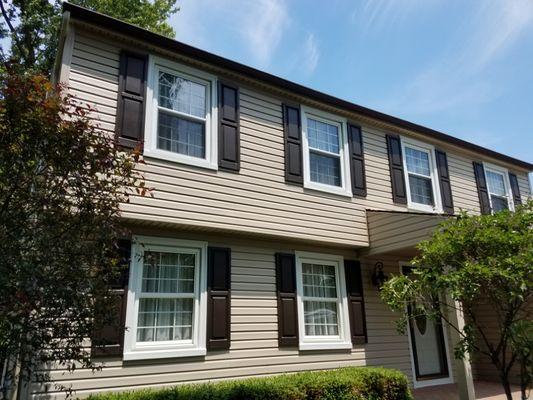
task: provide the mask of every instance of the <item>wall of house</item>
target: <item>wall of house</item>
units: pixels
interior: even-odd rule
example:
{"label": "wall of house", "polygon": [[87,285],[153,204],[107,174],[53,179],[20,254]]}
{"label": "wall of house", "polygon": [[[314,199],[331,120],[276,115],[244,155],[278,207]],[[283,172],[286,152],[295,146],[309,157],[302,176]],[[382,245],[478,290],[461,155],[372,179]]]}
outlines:
{"label": "wall of house", "polygon": [[[92,392],[133,390],[142,388],[171,386],[184,382],[211,380],[273,374],[278,373],[335,368],[345,366],[377,365],[400,369],[411,378],[411,368],[407,338],[397,333],[394,321],[396,317],[379,298],[378,290],[371,285],[370,277],[375,259],[362,262],[368,340],[368,344],[358,346],[350,351],[311,351],[299,352],[297,348],[278,348],[278,332],[277,301],[275,285],[275,253],[299,250],[339,254],[346,258],[355,258],[355,252],[349,248],[339,249],[298,244],[289,242],[259,241],[235,237],[231,238],[211,234],[170,231],[163,232],[159,229],[136,228],[135,233],[207,241],[210,246],[231,247],[232,253],[231,290],[231,347],[229,351],[212,351],[205,357],[122,362],[119,358],[106,359],[101,371],[94,372],[82,368],[70,373],[58,367],[50,373],[55,382],[76,390],[75,396],[85,397]],[[46,388],[33,386],[33,397],[62,398],[51,383],[45,396]],[[385,262],[386,274],[398,272],[398,258],[391,257],[380,260]]]}
{"label": "wall of house", "polygon": [[[152,197],[132,197],[130,203],[123,206],[124,216],[132,219],[173,224],[177,226],[193,226],[205,229],[221,229],[236,232],[251,232],[269,237],[288,237],[328,244],[356,246],[368,246],[365,209],[406,210],[406,206],[393,205],[385,139],[386,129],[362,123],[368,196],[364,199],[344,197],[308,190],[284,182],[284,145],[280,96],[243,79],[241,86],[240,106],[241,116],[241,169],[239,173],[208,170],[150,158],[139,168],[144,172],[147,186],[154,188]],[[95,33],[77,24],[74,34],[71,56],[66,52],[65,68],[70,70],[68,84],[71,92],[80,102],[90,104],[95,110],[90,114],[101,129],[108,134],[114,133],[117,104],[119,53],[121,48],[140,48],[130,40],[122,43],[110,34]],[[456,211],[464,209],[479,213],[479,204],[472,166],[472,157],[445,143],[433,143],[448,153],[450,177]],[[523,198],[529,195],[527,176],[523,173],[518,175]],[[225,72],[211,65],[211,72],[224,76]],[[358,122],[358,116],[337,112]],[[181,62],[193,61],[174,56]]]}

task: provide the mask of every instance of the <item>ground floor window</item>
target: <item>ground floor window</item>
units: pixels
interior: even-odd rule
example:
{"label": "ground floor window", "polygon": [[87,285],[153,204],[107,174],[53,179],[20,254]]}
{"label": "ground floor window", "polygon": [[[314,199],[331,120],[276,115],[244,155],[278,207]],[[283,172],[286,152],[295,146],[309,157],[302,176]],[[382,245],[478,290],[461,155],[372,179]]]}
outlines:
{"label": "ground floor window", "polygon": [[140,359],[202,355],[206,354],[205,343],[205,322],[206,304],[206,281],[207,243],[150,237],[136,237],[132,249],[132,259],[130,271],[125,340],[124,359]]}
{"label": "ground floor window", "polygon": [[348,348],[353,347],[350,338],[348,309],[345,284],[344,269],[344,261],[342,257],[325,254],[296,252],[296,261],[300,346],[300,350]]}

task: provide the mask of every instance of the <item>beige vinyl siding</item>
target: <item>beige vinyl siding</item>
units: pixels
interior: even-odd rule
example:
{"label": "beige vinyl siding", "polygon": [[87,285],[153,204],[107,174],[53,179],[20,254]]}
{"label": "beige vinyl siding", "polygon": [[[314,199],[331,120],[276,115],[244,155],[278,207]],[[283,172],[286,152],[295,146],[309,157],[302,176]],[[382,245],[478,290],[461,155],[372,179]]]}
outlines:
{"label": "beige vinyl siding", "polygon": [[371,246],[367,254],[379,254],[408,249],[413,249],[416,244],[429,237],[436,227],[447,218],[443,216],[422,214],[393,212],[367,211],[369,235]]}
{"label": "beige vinyl siding", "polygon": [[[370,283],[370,276],[375,259],[363,264],[363,276],[369,343],[346,351],[299,351],[295,348],[278,348],[277,331],[277,303],[275,287],[275,253],[279,251],[289,252],[299,250],[340,254],[347,258],[355,258],[355,253],[348,248],[336,250],[314,246],[303,246],[286,242],[271,243],[237,239],[224,240],[217,236],[198,233],[174,233],[143,229],[139,234],[153,234],[198,240],[207,240],[210,246],[232,247],[231,293],[231,347],[229,351],[212,351],[205,357],[123,362],[119,359],[107,359],[101,371],[80,369],[71,374],[58,368],[50,373],[54,381],[76,390],[76,396],[85,397],[92,392],[129,390],[150,387],[172,386],[184,382],[212,380],[311,370],[335,368],[345,366],[379,365],[400,369],[410,376],[411,367],[406,337],[397,334],[394,323],[395,315],[380,301],[378,291]],[[398,270],[398,260],[390,258],[386,265],[387,273]],[[50,384],[48,395],[52,398],[62,398],[61,394]],[[34,397],[38,398],[43,389],[34,387]]]}
{"label": "beige vinyl siding", "polygon": [[[337,245],[368,246],[365,209],[406,210],[406,206],[393,204],[385,138],[386,132],[375,127],[363,125],[363,136],[368,194],[366,198],[348,198],[305,189],[284,182],[284,142],[280,99],[263,91],[256,90],[247,83],[242,85],[240,98],[241,170],[237,173],[207,170],[151,158],[146,158],[146,164],[138,167],[143,171],[147,186],[153,188],[153,197],[132,196],[130,203],[123,206],[123,217],[143,221],[173,224],[180,227],[225,230],[243,234],[251,233],[273,238],[288,237]],[[93,109],[91,115],[98,127],[110,135],[114,133],[117,102],[119,57],[120,49],[116,43],[76,27],[69,78],[70,91],[80,102],[89,104]],[[479,213],[479,205],[471,159],[456,152],[454,148],[446,149],[449,162],[450,178],[456,211],[463,209]],[[520,187],[524,195],[529,191],[526,174],[519,174]],[[356,116],[347,116],[357,122]]]}

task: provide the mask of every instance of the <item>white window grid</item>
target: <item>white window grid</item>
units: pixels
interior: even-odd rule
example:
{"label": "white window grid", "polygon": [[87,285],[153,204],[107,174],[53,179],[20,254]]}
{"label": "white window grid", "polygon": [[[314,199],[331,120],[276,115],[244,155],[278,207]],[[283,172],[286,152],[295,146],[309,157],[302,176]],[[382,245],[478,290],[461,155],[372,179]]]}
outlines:
{"label": "white window grid", "polygon": [[[352,195],[350,179],[349,154],[347,135],[347,124],[346,119],[318,110],[310,108],[305,106],[301,106],[301,117],[303,136],[303,148],[304,158],[303,163],[304,171],[304,187],[310,189],[351,197]],[[310,146],[308,135],[308,119],[310,119],[332,125],[337,127],[339,146],[339,151],[338,153]],[[339,159],[339,164],[340,186],[311,181],[310,160],[310,153]]]}
{"label": "white window grid", "polygon": [[[216,76],[164,58],[149,55],[148,82],[146,93],[146,106],[144,156],[150,157],[211,169],[218,169],[217,151],[218,147],[217,126],[217,80]],[[158,121],[160,112],[189,121],[204,124],[204,158],[189,155],[158,148]],[[206,88],[205,107],[205,117],[195,115],[189,108],[190,113],[165,107],[159,107],[159,75],[162,72],[202,85]]]}
{"label": "white window grid", "polygon": [[[300,252],[296,252],[297,297],[298,313],[299,335],[300,336],[299,345],[299,350],[344,349],[348,349],[352,347],[350,336],[350,331],[348,309],[348,304],[344,279],[344,260],[342,256],[318,253]],[[338,335],[307,335],[305,328],[304,301],[334,302],[336,305],[337,315]],[[335,271],[335,284],[337,297],[304,296],[303,271],[303,264],[326,265],[334,267]]]}
{"label": "white window grid", "polygon": [[[403,137],[401,138],[402,150],[402,156],[404,168],[404,173],[406,188],[408,203],[408,208],[414,210],[435,213],[442,213],[442,204],[436,163],[434,155],[434,147],[428,144],[424,143],[408,138]],[[424,179],[430,179],[434,205],[430,205],[414,202],[412,198],[409,177],[410,175],[420,177]],[[406,146],[425,153],[428,155],[430,174],[430,176],[413,171],[408,171],[406,156]]]}
{"label": "white window grid", "polygon": [[[507,200],[508,209],[511,211],[514,211],[514,202],[512,201],[512,197],[508,175],[508,170],[502,167],[487,163],[484,162],[485,180],[486,181],[489,200],[491,207],[492,212],[494,212],[494,208],[492,198],[492,196]],[[492,191],[490,182],[488,178],[488,172],[490,172],[502,176],[505,189],[505,197],[499,194]]]}

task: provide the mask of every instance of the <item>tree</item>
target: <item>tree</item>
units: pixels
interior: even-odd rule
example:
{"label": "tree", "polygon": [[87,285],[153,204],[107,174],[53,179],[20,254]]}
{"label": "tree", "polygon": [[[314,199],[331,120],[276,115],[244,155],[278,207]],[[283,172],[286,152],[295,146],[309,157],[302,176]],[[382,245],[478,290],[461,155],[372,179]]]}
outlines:
{"label": "tree", "polygon": [[[518,362],[523,365],[522,372],[522,397],[526,399],[527,386],[531,387],[531,349],[524,349],[525,343],[531,344],[531,325],[524,327],[524,323],[531,320],[533,287],[533,200],[529,200],[524,206],[518,207],[517,212],[503,211],[490,215],[475,216],[464,213],[443,223],[430,239],[419,244],[420,253],[412,262],[414,269],[412,276],[395,276],[383,285],[382,298],[392,309],[402,314],[397,327],[403,332],[410,319],[422,314],[437,320],[444,320],[459,333],[461,339],[455,348],[455,357],[459,358],[480,353],[488,357],[497,370],[508,399],[512,399],[509,380],[512,367]],[[480,318],[479,304],[488,304],[493,310],[498,329],[498,337],[494,340],[494,327],[486,327]],[[449,321],[449,312],[455,312],[458,305],[464,314],[466,324],[462,330]],[[407,312],[407,305],[411,306],[412,313]]]}
{"label": "tree", "polygon": [[[52,69],[56,52],[61,18],[61,0],[12,0],[9,4],[6,0],[1,0],[0,4],[3,20],[0,26],[0,38],[9,38],[11,43],[11,50],[2,49],[1,55],[4,62],[9,61],[19,66],[26,71],[32,71],[48,75]],[[177,0],[73,0],[72,3],[77,4],[153,31],[160,34],[171,37],[175,35],[174,31],[167,21],[169,17],[179,10],[175,5]]]}
{"label": "tree", "polygon": [[51,362],[57,362],[65,368],[72,369],[79,363],[86,367],[94,367],[89,351],[84,347],[84,340],[96,331],[111,307],[112,299],[109,295],[109,285],[120,271],[116,246],[117,240],[124,232],[119,217],[119,204],[127,201],[131,193],[146,193],[142,177],[135,169],[136,162],[141,162],[138,150],[128,153],[121,151],[114,139],[104,134],[90,122],[87,109],[72,104],[72,99],[50,83],[45,76],[11,73],[2,77],[0,89],[0,294],[0,358],[18,363],[19,371],[10,369],[7,381],[11,386],[27,380],[46,381],[50,377],[35,367]]}

